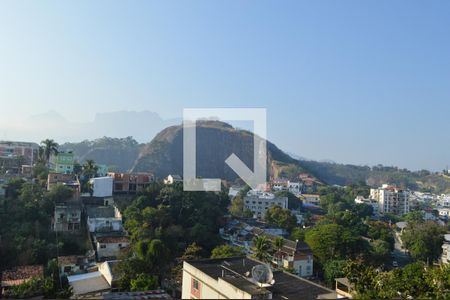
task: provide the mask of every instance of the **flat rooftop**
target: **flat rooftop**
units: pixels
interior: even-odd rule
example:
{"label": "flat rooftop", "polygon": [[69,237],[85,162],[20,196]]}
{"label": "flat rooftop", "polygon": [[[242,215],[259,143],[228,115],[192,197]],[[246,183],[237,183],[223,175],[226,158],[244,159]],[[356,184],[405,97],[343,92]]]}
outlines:
{"label": "flat rooftop", "polygon": [[201,271],[210,277],[218,280],[219,278],[234,285],[236,287],[253,295],[263,295],[272,292],[272,299],[294,299],[311,300],[316,299],[321,295],[333,295],[334,291],[307,280],[291,274],[280,271],[273,270],[275,283],[267,287],[260,287],[251,281],[251,275],[248,277],[253,267],[262,263],[256,260],[246,257],[232,257],[234,258],[199,260],[188,261],[186,262]]}

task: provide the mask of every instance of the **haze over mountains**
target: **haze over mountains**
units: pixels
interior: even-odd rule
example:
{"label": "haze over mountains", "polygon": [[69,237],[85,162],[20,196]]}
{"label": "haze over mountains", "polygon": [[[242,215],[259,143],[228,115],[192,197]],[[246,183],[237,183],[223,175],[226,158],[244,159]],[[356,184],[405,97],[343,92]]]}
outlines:
{"label": "haze over mountains", "polygon": [[23,120],[14,123],[10,122],[5,124],[0,123],[0,139],[13,140],[21,139],[22,140],[38,142],[48,137],[52,138],[60,143],[71,142],[77,142],[85,140],[92,140],[106,136],[111,137],[122,137],[131,136],[138,141],[143,143],[148,142],[160,131],[166,127],[180,123],[182,119],[163,119],[157,113],[149,111],[122,111],[102,113],[97,113],[93,121],[89,122],[76,122],[68,120],[56,111],[52,110],[45,113],[31,116]]}

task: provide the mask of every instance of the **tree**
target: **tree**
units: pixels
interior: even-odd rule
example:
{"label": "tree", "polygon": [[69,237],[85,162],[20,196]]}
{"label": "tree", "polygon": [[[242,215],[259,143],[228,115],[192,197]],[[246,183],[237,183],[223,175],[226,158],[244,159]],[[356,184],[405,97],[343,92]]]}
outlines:
{"label": "tree", "polygon": [[284,245],[284,238],[280,237],[277,237],[274,242],[274,246],[277,251],[281,251]]}
{"label": "tree", "polygon": [[46,139],[41,142],[42,152],[43,158],[46,162],[48,166],[50,159],[50,158],[52,154],[54,155],[58,154],[58,144],[52,139]]}
{"label": "tree", "polygon": [[301,210],[302,206],[302,200],[300,199],[292,193],[288,191],[280,191],[276,193],[277,198],[278,197],[287,197],[288,199],[288,208],[292,210]]}
{"label": "tree", "polygon": [[297,224],[297,218],[293,215],[289,209],[284,209],[279,206],[271,206],[266,212],[265,219],[270,223],[276,225],[289,231],[291,231]]}
{"label": "tree", "polygon": [[82,174],[90,179],[96,176],[98,170],[98,166],[96,164],[94,160],[86,160],[82,168]]}
{"label": "tree", "polygon": [[291,240],[296,241],[304,241],[305,235],[305,230],[300,227],[296,227],[291,231],[290,238]]}
{"label": "tree", "polygon": [[63,202],[71,198],[72,197],[74,192],[73,189],[62,184],[58,184],[53,186],[52,186],[49,192],[48,192],[46,196],[48,200],[52,202],[50,203],[58,203]]}
{"label": "tree", "polygon": [[257,236],[253,241],[253,256],[257,259],[263,262],[267,262],[270,261],[269,255],[268,252],[270,248],[270,241],[264,236]]}
{"label": "tree", "polygon": [[131,287],[131,291],[147,291],[156,289],[159,287],[158,278],[157,276],[147,275],[149,274],[144,274],[140,273],[136,278],[131,280],[130,283]]}
{"label": "tree", "polygon": [[228,245],[221,245],[216,247],[212,250],[211,258],[213,259],[233,257],[242,256],[246,255],[242,248]]}
{"label": "tree", "polygon": [[390,261],[391,247],[388,242],[387,242],[383,240],[374,240],[371,244],[371,252],[370,259],[373,264],[377,266],[384,264]]}
{"label": "tree", "polygon": [[203,249],[194,242],[187,247],[184,253],[181,258],[183,260],[191,260],[200,259],[202,256]]}
{"label": "tree", "polygon": [[233,199],[229,208],[229,211],[232,216],[240,218],[249,218],[253,216],[253,214],[250,210],[245,208],[244,203],[243,197],[239,195]]}
{"label": "tree", "polygon": [[356,236],[348,229],[340,225],[334,224],[326,224],[320,225],[306,231],[305,237],[305,241],[310,247],[314,254],[319,260],[323,264],[330,260],[343,259],[350,257],[354,257],[358,254],[362,253],[365,250],[363,242],[360,237]]}
{"label": "tree", "polygon": [[408,224],[417,223],[423,223],[424,221],[424,217],[422,212],[420,211],[412,211],[414,212],[410,212],[403,216],[403,218]]}
{"label": "tree", "polygon": [[438,259],[441,254],[442,250],[443,236],[445,232],[444,228],[433,222],[429,221],[420,223],[415,222],[409,223],[403,231],[401,238],[405,247],[410,253],[413,258],[425,262],[431,263],[437,259]]}
{"label": "tree", "polygon": [[324,264],[324,278],[326,283],[331,287],[334,283],[336,278],[340,278],[345,276],[344,269],[346,265],[349,262],[346,260],[331,260]]}

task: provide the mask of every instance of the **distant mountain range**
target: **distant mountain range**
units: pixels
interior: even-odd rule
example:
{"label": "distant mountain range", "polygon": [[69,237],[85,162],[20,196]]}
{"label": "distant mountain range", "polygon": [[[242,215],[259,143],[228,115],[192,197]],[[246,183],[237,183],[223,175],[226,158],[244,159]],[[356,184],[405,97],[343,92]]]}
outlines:
{"label": "distant mountain range", "polygon": [[[300,172],[308,173],[315,177],[321,182],[328,184],[346,185],[354,183],[364,182],[372,186],[378,186],[384,183],[396,184],[400,186],[420,190],[438,192],[450,192],[450,180],[446,177],[426,171],[413,172],[408,170],[394,167],[376,166],[372,167],[340,164],[332,162],[321,162],[310,160],[292,158],[269,141],[267,145],[269,177],[286,177],[295,180]],[[153,172],[157,177],[161,178],[171,174],[182,174],[183,169],[182,150],[182,125],[175,125],[166,128],[159,132],[151,142],[146,144],[140,144],[130,137],[121,139],[104,138],[78,143],[68,143],[62,145],[62,149],[73,149],[81,160],[93,159],[99,163],[113,165],[118,171]],[[212,178],[220,178],[232,181],[238,180],[237,175],[223,162],[233,152],[252,169],[253,137],[251,132],[234,128],[228,124],[216,121],[205,121],[197,123],[197,176]]]}
{"label": "distant mountain range", "polygon": [[31,116],[21,122],[13,124],[1,124],[0,134],[2,139],[19,136],[24,140],[39,142],[46,138],[51,138],[59,142],[68,142],[88,140],[94,140],[105,136],[112,137],[122,137],[131,136],[138,141],[143,142],[147,142],[153,138],[156,134],[166,127],[180,123],[182,119],[163,119],[157,113],[149,111],[121,111],[106,113],[97,113],[93,121],[89,122],[75,122],[69,121],[56,111],[50,111],[45,113]]}

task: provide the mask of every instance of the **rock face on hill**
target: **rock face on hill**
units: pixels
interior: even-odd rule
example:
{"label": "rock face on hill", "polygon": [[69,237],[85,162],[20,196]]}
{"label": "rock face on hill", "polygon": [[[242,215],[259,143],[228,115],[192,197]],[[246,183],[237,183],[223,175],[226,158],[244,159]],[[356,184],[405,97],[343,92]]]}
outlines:
{"label": "rock face on hill", "polygon": [[[221,178],[230,181],[236,180],[239,176],[224,162],[233,152],[251,169],[253,169],[253,134],[247,131],[234,128],[228,124],[222,122],[212,121],[197,122],[197,162],[196,167],[198,176],[206,178]],[[154,172],[156,176],[161,178],[170,174],[183,174],[183,127],[180,125],[166,128],[162,131],[148,144],[144,146],[132,169],[137,172],[140,171],[149,171]],[[280,162],[283,164],[294,164],[297,162],[274,145],[267,141],[268,166],[269,176],[273,172],[272,167],[274,162]]]}

